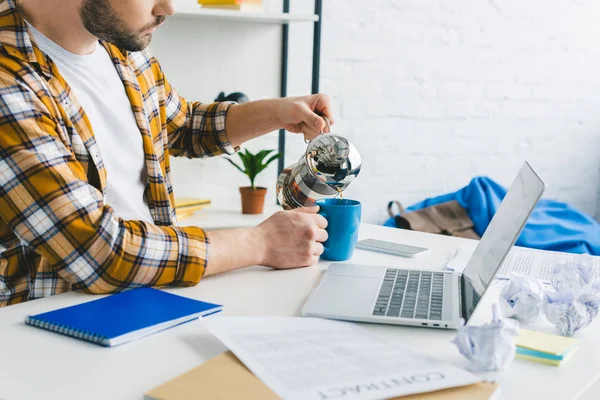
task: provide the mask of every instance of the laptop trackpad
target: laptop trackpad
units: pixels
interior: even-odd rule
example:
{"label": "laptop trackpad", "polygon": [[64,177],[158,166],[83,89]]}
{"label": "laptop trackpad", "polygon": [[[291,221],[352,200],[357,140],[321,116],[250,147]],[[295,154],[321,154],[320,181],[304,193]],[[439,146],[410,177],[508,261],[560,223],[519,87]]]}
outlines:
{"label": "laptop trackpad", "polygon": [[379,287],[381,280],[380,278],[372,278],[337,275],[329,275],[322,283],[314,295],[307,303],[304,311],[308,313],[347,316],[370,315]]}

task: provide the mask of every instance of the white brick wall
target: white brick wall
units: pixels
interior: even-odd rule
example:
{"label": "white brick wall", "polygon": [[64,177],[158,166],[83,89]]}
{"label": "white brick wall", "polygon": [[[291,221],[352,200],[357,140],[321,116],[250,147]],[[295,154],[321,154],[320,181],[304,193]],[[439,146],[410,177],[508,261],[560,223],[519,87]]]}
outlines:
{"label": "white brick wall", "polygon": [[[337,122],[334,132],[351,138],[363,156],[363,171],[349,187],[346,196],[363,200],[365,222],[381,223],[387,218],[386,203],[393,198],[406,204],[461,188],[475,175],[486,175],[507,187],[523,161],[528,159],[549,185],[545,197],[567,202],[600,219],[600,24],[600,2],[588,0],[324,0],[321,90],[333,96]],[[279,28],[274,26],[173,18],[156,36],[152,46],[174,86],[189,100],[211,101],[219,91],[243,90],[253,99],[278,96]],[[246,179],[223,159],[202,160],[172,160],[176,194],[211,197],[216,206],[239,207],[238,186],[246,184]],[[310,92],[312,23],[291,25],[289,95],[298,95]],[[289,134],[285,164],[296,162],[306,147],[300,137]],[[270,188],[268,202],[274,202],[275,166],[260,176],[259,183]],[[276,148],[277,137],[276,133],[249,143],[250,149]],[[313,0],[291,0],[292,12],[313,12]],[[264,0],[271,10],[281,10],[281,0]]]}
{"label": "white brick wall", "polygon": [[[523,161],[528,159],[549,185],[544,197],[567,202],[592,215],[600,216],[600,30],[598,23],[600,3],[592,0],[552,1],[488,0],[325,0],[324,8],[321,89],[333,96],[337,112],[334,132],[351,138],[363,156],[363,171],[347,190],[346,196],[364,201],[364,221],[380,223],[387,219],[386,206],[388,200],[397,199],[407,204],[432,196],[456,190],[467,184],[474,175],[486,175],[507,187]],[[310,90],[310,60],[311,26],[293,25],[292,30],[290,86],[293,95]],[[287,152],[287,163],[295,161],[304,148],[303,142],[292,139]],[[312,1],[291,0],[293,11],[311,11]]]}
{"label": "white brick wall", "polygon": [[[598,185],[597,205],[596,210],[596,219],[600,221],[600,185]],[[600,175],[600,172],[599,173]]]}

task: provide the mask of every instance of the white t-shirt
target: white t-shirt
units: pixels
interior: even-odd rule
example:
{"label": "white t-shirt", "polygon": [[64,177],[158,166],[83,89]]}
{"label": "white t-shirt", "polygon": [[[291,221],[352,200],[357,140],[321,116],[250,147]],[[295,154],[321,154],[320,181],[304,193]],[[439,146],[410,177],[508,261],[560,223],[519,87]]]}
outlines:
{"label": "white t-shirt", "polygon": [[105,202],[114,209],[116,216],[126,220],[140,220],[153,223],[149,208],[144,199],[144,193],[147,177],[141,132],[138,127],[124,86],[106,49],[97,42],[95,51],[88,55],[78,55],[67,51],[35,29],[32,25],[28,25],[40,49],[51,57],[83,108],[90,122],[107,174],[107,189]]}

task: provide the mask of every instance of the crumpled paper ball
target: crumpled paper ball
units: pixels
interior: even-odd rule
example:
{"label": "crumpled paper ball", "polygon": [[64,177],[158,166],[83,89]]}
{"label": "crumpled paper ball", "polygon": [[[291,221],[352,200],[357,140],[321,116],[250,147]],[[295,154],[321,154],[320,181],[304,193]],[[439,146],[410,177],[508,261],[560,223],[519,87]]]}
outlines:
{"label": "crumpled paper ball", "polygon": [[564,292],[571,291],[578,294],[580,291],[590,287],[593,282],[593,268],[591,256],[587,255],[580,255],[573,260],[572,262],[556,264],[553,268],[550,278],[550,282],[555,291],[560,292]]}
{"label": "crumpled paper ball", "polygon": [[459,352],[469,360],[467,369],[472,372],[497,371],[505,369],[514,359],[516,352],[516,346],[514,337],[518,335],[519,329],[519,324],[517,321],[508,319],[499,319],[497,307],[494,303],[493,310],[493,317],[491,322],[480,326],[464,326],[460,327],[457,335],[453,342],[458,348]]}
{"label": "crumpled paper ball", "polygon": [[600,281],[594,280],[592,262],[590,255],[582,255],[572,262],[555,265],[550,278],[553,289],[546,292],[543,303],[543,310],[549,321],[555,325],[559,333],[564,336],[572,336],[579,330],[588,326],[598,314],[600,303]]}
{"label": "crumpled paper ball", "polygon": [[560,335],[567,336],[571,336],[579,330],[589,325],[592,319],[589,311],[585,304],[579,301],[572,292],[547,292],[543,307],[544,312],[548,320],[555,325]]}
{"label": "crumpled paper ball", "polygon": [[535,320],[540,314],[544,297],[544,289],[541,281],[521,275],[512,273],[509,282],[504,286],[500,293],[499,302],[501,312],[504,317],[515,318],[522,322],[529,322]]}
{"label": "crumpled paper ball", "polygon": [[595,281],[590,287],[587,291],[580,295],[579,301],[583,303],[588,311],[592,321],[598,314],[600,302],[600,281]]}

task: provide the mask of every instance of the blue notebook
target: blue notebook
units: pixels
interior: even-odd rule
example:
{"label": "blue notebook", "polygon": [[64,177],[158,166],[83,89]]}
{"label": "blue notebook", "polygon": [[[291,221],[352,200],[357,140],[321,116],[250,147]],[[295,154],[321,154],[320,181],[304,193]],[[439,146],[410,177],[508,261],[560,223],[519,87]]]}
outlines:
{"label": "blue notebook", "polygon": [[222,305],[204,302],[172,294],[152,288],[146,287],[122,292],[81,304],[27,317],[24,323],[37,327],[108,347],[116,346],[172,327],[195,319],[222,311]]}

